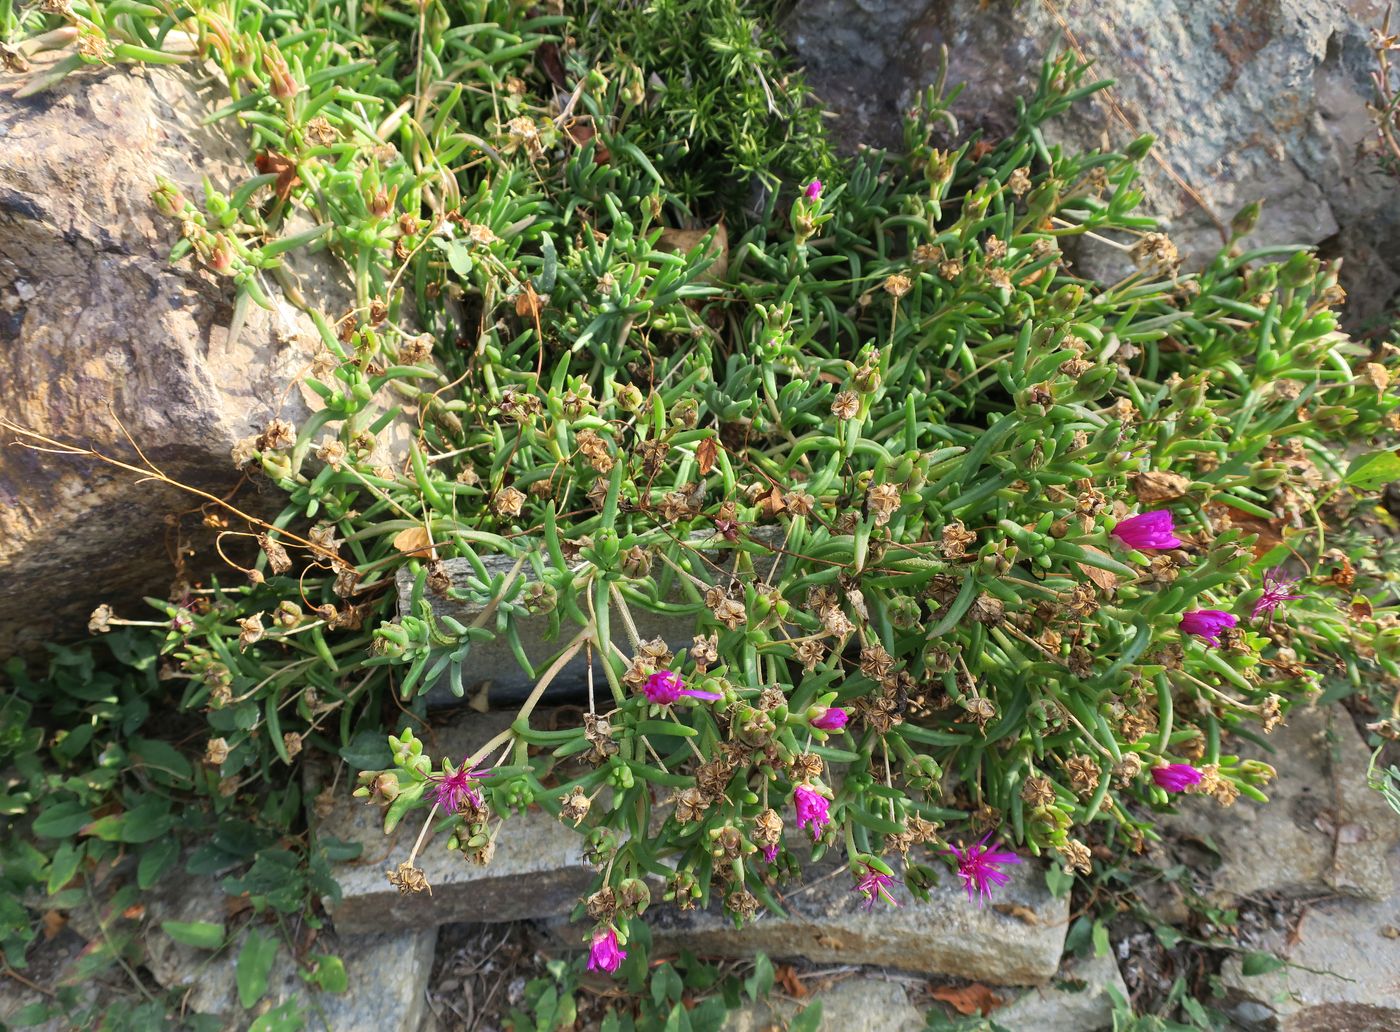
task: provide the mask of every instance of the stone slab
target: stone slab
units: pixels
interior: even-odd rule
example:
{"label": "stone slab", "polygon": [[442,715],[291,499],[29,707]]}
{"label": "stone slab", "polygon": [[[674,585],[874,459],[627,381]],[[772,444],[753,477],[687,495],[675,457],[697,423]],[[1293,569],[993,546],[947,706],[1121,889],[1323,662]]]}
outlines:
{"label": "stone slab", "polygon": [[1102,957],[1066,958],[1052,980],[1043,986],[1032,988],[993,1012],[992,1020],[1010,1032],[1096,1032],[1113,1026],[1113,1001],[1107,990],[1112,987],[1126,1000],[1128,989],[1112,955]]}
{"label": "stone slab", "polygon": [[951,875],[932,891],[928,904],[902,897],[899,909],[881,907],[867,912],[859,894],[852,891],[849,876],[816,874],[805,886],[788,886],[781,898],[788,915],[764,914],[738,930],[718,911],[681,912],[671,907],[655,907],[646,912],[657,950],[690,950],[699,955],[747,958],[760,951],[775,959],[796,958],[822,963],[858,964],[970,979],[996,985],[1040,985],[1053,977],[1058,969],[1068,922],[1068,900],[1052,898],[1045,885],[1043,867],[1030,862],[1011,869],[1011,883],[998,890],[997,906],[980,907],[969,902],[963,889]]}
{"label": "stone slab", "polygon": [[[1254,948],[1274,953],[1289,962],[1287,967],[1262,975],[1244,976],[1242,956],[1232,956],[1223,963],[1221,977],[1234,1002],[1233,1016],[1251,1028],[1264,1024],[1284,1032],[1400,1032],[1400,897],[1400,893],[1380,903],[1349,899],[1329,899],[1307,907],[1291,936],[1277,930]],[[1395,858],[1395,867],[1400,874],[1400,858]]]}
{"label": "stone slab", "polygon": [[821,1028],[852,1032],[921,1032],[926,1026],[922,1013],[910,1003],[904,987],[897,982],[866,976],[858,976],[836,983],[828,988],[814,989],[810,998],[798,1001],[772,996],[767,1000],[731,1011],[724,1026],[724,1032],[766,1032],[774,1028],[783,1028],[797,1014],[819,1000],[822,1005]]}
{"label": "stone slab", "polygon": [[[324,900],[338,932],[363,933],[459,922],[509,921],[567,914],[589,887],[595,870],[582,859],[582,836],[541,810],[510,816],[499,833],[492,863],[479,868],[431,836],[419,853],[418,861],[433,891],[402,896],[387,880],[386,872],[408,857],[428,810],[415,811],[390,837],[383,834],[381,808],[352,797],[353,777],[342,776],[332,793],[330,809],[316,821],[320,832],[363,845],[359,859],[333,864],[332,873],[342,889],[341,901]],[[459,761],[510,724],[513,713],[474,714],[436,731],[435,751]],[[306,796],[313,800],[326,782],[326,771],[308,763]],[[547,720],[547,711],[536,711],[535,720]]]}
{"label": "stone slab", "polygon": [[[536,681],[522,669],[506,636],[499,634],[491,639],[473,644],[463,670],[464,695],[482,709],[520,703],[534,688]],[[448,616],[468,625],[477,619],[487,604],[483,599],[472,597],[470,585],[477,580],[476,567],[467,559],[445,559],[442,566],[454,589],[466,597],[426,595],[436,616]],[[534,668],[542,671],[577,631],[566,627],[556,638],[547,638],[550,617],[517,612],[510,616],[525,655]],[[639,607],[630,608],[639,636],[644,640],[663,638],[673,650],[690,646],[697,629],[694,617],[648,613]],[[588,660],[582,652],[560,670],[543,697],[555,704],[585,698],[588,686]],[[405,566],[398,571],[396,584],[400,617],[411,613],[414,573]],[[490,577],[507,576],[516,564],[514,559],[499,555],[482,555],[481,562]],[[455,701],[445,675],[426,695],[429,707],[449,705]],[[749,536],[761,542],[777,543],[778,528],[770,526],[753,527]],[[595,656],[593,664],[595,691],[607,696],[608,687],[600,660]],[[613,616],[612,637],[625,645],[620,618]],[[534,579],[528,566],[522,568],[515,592]],[[692,544],[702,546],[718,540],[714,535],[692,537]],[[723,562],[724,551],[705,549],[712,561]],[[680,603],[686,599],[678,589],[671,594],[671,602]],[[571,569],[582,569],[582,562],[571,565]]]}
{"label": "stone slab", "polygon": [[1182,836],[1209,839],[1220,853],[1220,866],[1213,874],[1213,898],[1228,905],[1239,898],[1271,893],[1301,897],[1334,893],[1373,899],[1389,898],[1394,888],[1388,857],[1400,840],[1400,820],[1365,780],[1369,753],[1344,710],[1334,707],[1295,712],[1267,739],[1275,751],[1271,754],[1247,741],[1237,742],[1239,754],[1272,763],[1279,777],[1266,788],[1271,801],[1263,806],[1243,799],[1227,809],[1204,797],[1182,797],[1177,815],[1164,819],[1164,825]]}

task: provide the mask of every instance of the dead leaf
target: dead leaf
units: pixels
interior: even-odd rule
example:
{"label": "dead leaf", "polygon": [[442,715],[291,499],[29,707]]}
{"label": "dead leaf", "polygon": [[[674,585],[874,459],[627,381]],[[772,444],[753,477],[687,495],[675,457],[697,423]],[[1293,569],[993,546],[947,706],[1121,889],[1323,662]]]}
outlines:
{"label": "dead leaf", "polygon": [[979,1014],[984,1017],[1001,1005],[1002,1001],[986,986],[980,983],[974,983],[964,986],[947,986],[934,989],[931,994],[936,999],[949,1004],[960,1014],[965,1015]]}
{"label": "dead leaf", "polygon": [[609,149],[598,139],[592,116],[584,115],[571,119],[564,129],[565,133],[574,144],[580,148],[590,141],[594,141],[594,163],[600,165],[604,165],[610,163],[611,155]]}
{"label": "dead leaf", "polygon": [[275,195],[280,202],[285,202],[294,188],[301,182],[297,173],[295,161],[274,151],[269,150],[259,153],[255,158],[255,166],[260,174],[276,174],[278,178],[273,187]]}
{"label": "dead leaf", "polygon": [[717,458],[719,446],[717,440],[711,436],[700,442],[696,450],[696,455],[699,471],[702,476],[708,475],[714,468]]}
{"label": "dead leaf", "polygon": [[723,281],[727,275],[729,252],[727,230],[721,222],[711,229],[698,229],[694,230],[666,228],[662,230],[657,246],[659,249],[678,254],[688,254],[697,248],[713,230],[713,236],[705,252],[713,261],[698,278],[700,282],[712,285]]}
{"label": "dead leaf", "polygon": [[[1118,576],[1110,571],[1083,563],[1075,563],[1079,568],[1094,584],[1107,593],[1112,594],[1118,586]],[[1084,550],[1108,558],[1102,551],[1091,546],[1083,546]]]}
{"label": "dead leaf", "polygon": [[775,972],[775,981],[780,984],[787,995],[796,999],[805,998],[808,994],[808,990],[799,977],[794,967],[790,963],[778,967]]}
{"label": "dead leaf", "polygon": [[1150,504],[1178,499],[1186,494],[1191,482],[1189,478],[1179,474],[1156,471],[1149,471],[1136,475],[1133,486],[1139,502]]}
{"label": "dead leaf", "polygon": [[1373,607],[1369,600],[1363,596],[1358,596],[1350,603],[1350,612],[1352,619],[1358,621],[1370,619],[1373,615]]}
{"label": "dead leaf", "polygon": [[426,529],[420,526],[415,526],[399,532],[393,539],[393,546],[400,552],[406,555],[417,557],[431,557],[432,543]]}
{"label": "dead leaf", "polygon": [[538,59],[541,69],[553,84],[561,89],[566,89],[566,77],[558,45],[552,42],[545,42],[535,48],[535,54]]}
{"label": "dead leaf", "polygon": [[1039,916],[1030,908],[1017,904],[995,903],[992,908],[1001,913],[1015,918],[1028,925],[1035,926],[1040,924]]}
{"label": "dead leaf", "polygon": [[144,918],[146,910],[144,904],[137,903],[130,906],[123,910],[121,916],[125,919],[138,921]]}
{"label": "dead leaf", "polygon": [[44,912],[41,919],[45,941],[52,940],[67,924],[69,918],[55,910],[49,910]]}
{"label": "dead leaf", "polygon": [[1219,507],[1228,521],[1228,526],[1236,527],[1248,534],[1258,535],[1253,548],[1256,558],[1260,558],[1279,545],[1283,543],[1281,532],[1283,524],[1282,520],[1266,520],[1223,503]]}
{"label": "dead leaf", "polygon": [[1347,589],[1351,588],[1355,580],[1355,569],[1347,556],[1339,553],[1335,553],[1324,557],[1328,561],[1340,564],[1336,571],[1324,579],[1324,583],[1333,585],[1340,588]]}

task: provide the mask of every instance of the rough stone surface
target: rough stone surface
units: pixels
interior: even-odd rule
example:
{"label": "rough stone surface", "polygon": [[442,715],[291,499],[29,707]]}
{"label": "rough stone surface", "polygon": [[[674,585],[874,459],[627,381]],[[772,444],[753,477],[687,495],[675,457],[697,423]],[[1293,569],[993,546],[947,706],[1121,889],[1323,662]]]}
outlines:
{"label": "rough stone surface", "polygon": [[1107,991],[1111,986],[1127,1000],[1128,990],[1112,956],[1087,958],[1067,958],[1053,979],[1046,985],[1030,989],[993,1012],[992,1019],[1010,1032],[1039,1032],[1050,1029],[1060,1032],[1093,1032],[1113,1026],[1113,1002]]}
{"label": "rough stone surface", "polygon": [[775,997],[731,1012],[724,1026],[725,1032],[765,1032],[787,1021],[818,999],[822,1005],[821,1028],[852,1032],[921,1032],[926,1027],[922,1013],[909,1002],[905,989],[899,983],[861,976],[848,979],[827,988],[814,990],[810,999],[797,1002]]}
{"label": "rough stone surface", "polygon": [[1057,0],[1053,3],[988,4],[979,0],[923,0],[901,5],[875,0],[801,0],[787,22],[786,35],[826,108],[838,113],[838,129],[849,143],[897,144],[901,114],[936,76],[942,44],[950,50],[948,82],[968,84],[953,110],[963,121],[1002,136],[1015,122],[1014,98],[1030,91],[1045,55],[1075,46],[1095,62],[1095,76],[1116,80],[1110,105],[1102,97],[1059,119],[1047,134],[1053,142],[1098,148],[1106,140],[1117,146],[1146,131],[1156,134],[1161,163],[1144,163],[1148,209],[1166,219],[1182,253],[1197,261],[1221,245],[1216,221],[1226,221],[1247,202],[1264,199],[1266,212],[1251,242],[1317,244],[1351,259],[1353,306],[1368,316],[1387,300],[1400,282],[1400,209],[1392,203],[1393,181],[1374,159],[1357,152],[1375,133],[1364,106],[1373,98],[1368,33],[1380,25],[1387,5],[1379,0]]}
{"label": "rough stone surface", "polygon": [[[510,817],[498,835],[494,857],[488,866],[477,867],[430,835],[417,858],[433,892],[402,895],[387,881],[386,872],[408,857],[427,811],[416,811],[387,838],[382,831],[382,810],[352,797],[351,786],[342,778],[318,824],[321,831],[345,841],[362,843],[360,858],[334,865],[332,873],[343,890],[340,902],[324,901],[340,933],[362,933],[468,921],[507,921],[567,914],[589,886],[595,870],[582,859],[582,837],[541,809]],[[461,759],[509,725],[513,714],[485,713],[437,730],[433,751]],[[307,797],[315,797],[323,785],[324,772],[310,768],[307,777]],[[548,721],[548,711],[535,711],[534,722]]]}
{"label": "rough stone surface", "polygon": [[[1307,907],[1292,934],[1277,932],[1256,947],[1284,958],[1290,966],[1264,975],[1244,976],[1241,956],[1225,960],[1221,978],[1234,1001],[1233,1014],[1246,1027],[1277,1027],[1283,1032],[1400,1032],[1400,894],[1380,903],[1343,899],[1327,899]],[[1399,856],[1394,865],[1400,875]]]}
{"label": "rough stone surface", "polygon": [[998,891],[997,906],[971,906],[962,888],[950,877],[934,890],[928,903],[906,900],[901,908],[867,911],[846,875],[817,874],[805,887],[788,887],[781,900],[789,915],[765,914],[738,931],[718,912],[680,912],[668,907],[647,910],[657,949],[689,949],[700,955],[747,957],[761,951],[774,958],[803,958],[816,962],[853,963],[971,979],[994,985],[1038,985],[1053,977],[1058,967],[1068,923],[1068,899],[1054,899],[1045,887],[1043,868],[1029,862],[1012,869],[1012,882]]}
{"label": "rough stone surface", "polygon": [[1163,822],[1183,838],[1208,839],[1220,855],[1220,866],[1212,875],[1212,893],[1222,904],[1267,892],[1300,897],[1336,893],[1373,899],[1389,898],[1395,887],[1388,860],[1400,837],[1400,824],[1381,796],[1365,783],[1369,752],[1342,709],[1330,708],[1294,712],[1268,740],[1276,752],[1270,754],[1248,742],[1239,742],[1239,753],[1274,764],[1279,776],[1267,789],[1271,802],[1261,806],[1242,799],[1229,809],[1199,797],[1183,797],[1179,814]]}
{"label": "rough stone surface", "polygon": [[[503,635],[473,644],[463,671],[463,694],[480,708],[504,706],[524,700],[537,682],[521,669],[508,639]],[[477,579],[474,565],[468,559],[450,559],[442,564],[453,586],[464,598],[428,596],[434,615],[450,617],[468,626],[479,617],[485,607],[472,588]],[[548,639],[549,617],[512,613],[512,624],[526,658],[536,670],[542,672],[576,632],[567,629],[554,639]],[[668,616],[635,608],[631,610],[639,636],[645,640],[662,637],[673,650],[692,645],[696,621],[690,616]],[[589,665],[586,656],[580,653],[557,673],[543,697],[555,703],[587,696]],[[396,575],[400,616],[412,613],[414,574],[404,567]],[[492,577],[508,576],[516,562],[502,555],[481,556],[483,566]],[[445,676],[426,696],[429,706],[450,704],[454,699]],[[609,688],[600,661],[595,655],[593,665],[594,690],[606,696]],[[761,543],[776,543],[777,533],[773,527],[757,527],[750,537]],[[528,565],[518,574],[517,592],[532,579]],[[723,552],[706,550],[712,561],[723,563]],[[619,638],[623,632],[614,616],[613,634]],[[671,602],[684,601],[679,589],[672,594]],[[711,539],[697,537],[691,544],[702,545]]]}
{"label": "rough stone surface", "polygon": [[[425,989],[432,967],[437,936],[437,926],[428,924],[420,928],[362,934],[327,933],[318,938],[314,951],[342,957],[349,985],[345,993],[313,992],[298,973],[297,966],[284,945],[273,965],[269,991],[262,1005],[276,1006],[293,996],[309,1014],[319,1008],[325,1015],[327,1027],[338,1032],[417,1032],[426,1011]],[[246,1027],[247,1017],[238,1002],[235,969],[238,953],[250,925],[237,931],[231,944],[217,953],[178,944],[160,929],[161,921],[224,921],[223,894],[214,882],[199,880],[166,880],[147,901],[146,964],[158,982],[167,989],[188,988],[183,1000],[186,1011],[222,1016],[229,1030]]]}
{"label": "rough stone surface", "polygon": [[[202,174],[226,191],[251,175],[243,141],[229,135],[228,123],[198,125],[221,98],[183,73],[121,67],[73,73],[54,90],[24,100],[13,97],[23,77],[0,78],[0,411],[21,426],[134,461],[122,424],[150,459],[175,479],[223,494],[239,480],[230,458],[231,445],[277,418],[303,419],[314,396],[292,386],[320,342],[308,317],[275,293],[271,312],[252,306],[236,343],[227,336],[235,297],[232,282],[197,269],[188,258],[172,268],[167,259],[180,228],[149,201],[157,172],[170,176],[195,203],[203,200]],[[0,433],[0,582],[28,586],[0,597],[0,659],[46,640],[82,637],[95,603],[166,595],[173,574],[165,516],[192,510],[199,500],[92,462],[32,452]],[[304,296],[335,316],[343,306],[325,280],[328,266],[298,256]]]}

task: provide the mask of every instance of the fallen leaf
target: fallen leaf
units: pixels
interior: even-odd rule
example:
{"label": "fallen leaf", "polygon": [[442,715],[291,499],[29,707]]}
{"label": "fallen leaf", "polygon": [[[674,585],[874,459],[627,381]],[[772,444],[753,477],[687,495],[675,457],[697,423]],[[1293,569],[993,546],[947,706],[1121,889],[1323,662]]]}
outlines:
{"label": "fallen leaf", "polygon": [[431,555],[432,543],[425,528],[416,526],[404,530],[395,535],[393,542],[395,549],[404,554],[416,557],[427,557]]}
{"label": "fallen leaf", "polygon": [[145,916],[145,908],[144,904],[137,903],[126,908],[121,915],[124,919],[139,921]]}
{"label": "fallen leaf", "polygon": [[55,910],[47,910],[41,917],[45,941],[51,940],[65,927],[68,921],[66,916]]}
{"label": "fallen leaf", "polygon": [[[1118,584],[1118,576],[1110,571],[1083,563],[1076,563],[1080,570],[1097,586],[1104,591],[1110,593],[1114,592]],[[1108,558],[1102,551],[1091,546],[1084,546],[1085,552],[1092,552]]]}
{"label": "fallen leaf", "polygon": [[1178,499],[1186,494],[1191,482],[1189,478],[1179,474],[1156,471],[1147,471],[1137,475],[1132,486],[1139,501],[1146,504],[1151,504]]}
{"label": "fallen leaf", "polygon": [[565,133],[575,145],[581,148],[592,139],[594,143],[594,163],[600,165],[609,164],[611,157],[610,151],[597,137],[596,129],[591,116],[585,115],[571,119],[564,129]]}
{"label": "fallen leaf", "polygon": [[535,54],[538,59],[541,69],[553,84],[561,89],[565,89],[567,81],[558,45],[552,42],[545,42],[535,48]]}
{"label": "fallen leaf", "polygon": [[1373,607],[1369,600],[1362,596],[1355,597],[1350,605],[1350,613],[1353,620],[1361,621],[1372,618],[1373,614]]}
{"label": "fallen leaf", "polygon": [[986,986],[980,983],[972,983],[965,986],[947,986],[934,989],[931,994],[936,999],[949,1004],[960,1014],[965,1015],[979,1014],[984,1017],[1001,1005],[1002,1001]]}
{"label": "fallen leaf", "polygon": [[790,964],[778,966],[775,973],[775,981],[780,984],[787,995],[797,999],[805,998],[808,994],[808,990],[799,977],[794,967]]}
{"label": "fallen leaf", "polygon": [[702,476],[708,475],[714,468],[718,453],[718,441],[712,437],[708,437],[700,442],[696,450],[696,455],[699,471]]}
{"label": "fallen leaf", "polygon": [[260,174],[274,174],[278,176],[273,188],[278,201],[285,202],[294,188],[301,182],[297,173],[295,161],[274,151],[269,150],[259,153],[255,158],[255,166]]}
{"label": "fallen leaf", "polygon": [[714,260],[698,278],[699,282],[713,284],[723,281],[727,275],[729,252],[727,230],[721,222],[712,228],[691,230],[667,228],[662,230],[657,246],[659,249],[679,254],[688,254],[696,249],[712,231],[713,235],[704,254]]}
{"label": "fallen leaf", "polygon": [[1258,535],[1253,550],[1257,559],[1283,543],[1281,532],[1283,524],[1281,520],[1267,520],[1228,505],[1222,502],[1218,509],[1223,510],[1229,526],[1236,527],[1248,534]]}
{"label": "fallen leaf", "polygon": [[1334,573],[1324,579],[1324,583],[1330,584],[1343,589],[1351,588],[1355,580],[1355,569],[1347,556],[1339,554],[1323,557],[1326,559],[1340,564]]}
{"label": "fallen leaf", "polygon": [[1040,920],[1038,916],[1032,909],[1018,904],[997,903],[993,905],[993,909],[1005,915],[1014,917],[1027,925],[1036,926],[1040,924]]}

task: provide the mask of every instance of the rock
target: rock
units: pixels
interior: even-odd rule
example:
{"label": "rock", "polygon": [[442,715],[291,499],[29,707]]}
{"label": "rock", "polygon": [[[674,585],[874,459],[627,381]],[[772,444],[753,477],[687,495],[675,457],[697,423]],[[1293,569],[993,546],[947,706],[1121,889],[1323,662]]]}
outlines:
{"label": "rock", "polygon": [[1015,125],[1014,98],[1031,92],[1046,54],[1072,48],[1094,61],[1093,77],[1116,80],[1112,90],[1051,123],[1047,139],[1073,147],[1119,146],[1146,131],[1158,136],[1157,157],[1143,164],[1148,209],[1168,221],[1173,240],[1193,264],[1221,246],[1220,226],[1249,201],[1264,200],[1264,213],[1249,244],[1320,244],[1354,259],[1356,277],[1347,280],[1358,319],[1376,314],[1400,281],[1400,209],[1391,203],[1393,180],[1364,148],[1376,135],[1365,105],[1374,98],[1369,33],[1380,25],[1386,5],[1369,0],[1065,0],[1050,4],[987,4],[979,0],[943,0],[893,5],[874,0],[802,0],[789,17],[784,33],[846,142],[890,146],[900,143],[900,115],[937,76],[940,46],[949,47],[948,82],[968,84],[952,109],[965,125],[982,125],[996,138]]}
{"label": "rock", "polygon": [[786,1027],[785,1022],[818,1000],[822,1006],[821,1028],[838,1029],[842,1032],[921,1032],[926,1026],[921,1012],[910,1003],[904,988],[899,983],[868,976],[856,976],[826,988],[814,987],[810,998],[797,1002],[772,996],[767,1000],[731,1011],[724,1026],[724,1032],[765,1032],[774,1027]]}
{"label": "rock", "polygon": [[1248,1027],[1277,1027],[1283,1032],[1400,1032],[1400,894],[1380,903],[1341,899],[1329,899],[1307,906],[1292,935],[1278,929],[1254,947],[1285,959],[1289,966],[1260,975],[1244,975],[1245,956],[1229,956],[1222,966],[1221,978],[1232,999],[1234,1018]]}
{"label": "rock", "polygon": [[1113,1026],[1113,1000],[1107,989],[1114,988],[1126,1001],[1128,989],[1112,955],[1102,957],[1066,958],[1057,974],[1047,985],[1031,989],[993,1012],[992,1020],[1010,1032],[1038,1032],[1049,1029],[1059,1032],[1092,1032]]}
{"label": "rock", "polygon": [[[425,992],[434,958],[438,927],[430,923],[419,928],[358,934],[326,933],[317,938],[312,952],[341,957],[349,984],[345,993],[315,991],[306,984],[285,944],[273,964],[269,990],[259,1008],[275,1007],[292,998],[307,1014],[324,1013],[326,1027],[341,1032],[418,1032],[426,1011]],[[246,924],[234,932],[231,944],[216,953],[176,943],[161,928],[162,921],[224,921],[223,893],[213,881],[169,879],[159,885],[147,904],[146,965],[163,988],[188,990],[182,998],[186,1011],[222,1017],[228,1030],[245,1028],[248,1017],[239,1004],[235,970],[239,952],[253,924]],[[276,935],[275,928],[264,928],[264,933]]]}
{"label": "rock", "polygon": [[[229,455],[236,440],[261,431],[274,416],[297,422],[309,413],[315,395],[292,387],[321,343],[310,318],[273,292],[271,312],[251,305],[237,342],[228,340],[235,288],[187,259],[172,267],[167,257],[180,232],[178,221],[159,214],[149,198],[159,172],[177,182],[192,201],[203,201],[202,174],[225,191],[252,176],[245,142],[227,119],[209,127],[199,123],[223,99],[185,73],[125,66],[76,71],[51,91],[21,100],[13,95],[24,79],[11,76],[0,82],[0,382],[0,412],[23,427],[138,463],[124,431],[172,478],[223,496],[240,480]],[[144,619],[141,595],[164,597],[173,578],[168,519],[198,506],[199,499],[91,461],[33,452],[0,431],[0,582],[27,586],[0,596],[0,657],[36,649],[39,642],[83,637],[91,611],[98,602],[126,602]],[[331,265],[297,255],[304,297],[334,316],[349,303],[331,283]]]}
{"label": "rock", "polygon": [[[582,859],[582,836],[539,809],[510,817],[497,835],[494,857],[486,867],[473,866],[460,852],[447,850],[440,839],[428,838],[416,861],[426,875],[433,892],[402,895],[387,881],[386,872],[407,858],[428,811],[420,809],[403,822],[391,837],[382,834],[382,810],[351,796],[353,778],[342,777],[318,823],[320,833],[363,845],[359,859],[335,864],[331,870],[342,891],[341,900],[324,900],[338,932],[355,933],[411,928],[455,922],[509,921],[567,914],[588,889],[596,871]],[[514,714],[474,714],[436,731],[435,750],[460,760],[510,724]],[[308,765],[306,796],[313,799],[326,783],[324,771]],[[539,727],[548,719],[548,712],[537,710],[533,718]]]}
{"label": "rock", "polygon": [[980,907],[969,902],[962,888],[950,877],[933,890],[928,904],[906,899],[898,909],[882,907],[867,912],[859,895],[851,891],[850,879],[839,874],[818,873],[804,887],[788,886],[780,897],[789,915],[764,914],[737,931],[719,912],[681,912],[669,907],[649,908],[647,915],[657,950],[690,950],[699,955],[748,957],[760,951],[774,958],[804,958],[811,961],[879,966],[926,974],[939,974],[997,985],[1038,985],[1053,977],[1058,967],[1068,924],[1068,900],[1052,898],[1045,886],[1043,867],[1028,862],[1011,869],[1011,883],[998,891],[996,905]]}
{"label": "rock", "polygon": [[1267,893],[1301,897],[1337,893],[1373,899],[1389,898],[1394,888],[1388,855],[1400,840],[1400,824],[1382,797],[1365,782],[1369,753],[1346,713],[1337,707],[1294,712],[1268,740],[1275,751],[1271,754],[1246,741],[1238,741],[1239,753],[1272,763],[1279,775],[1266,789],[1271,801],[1263,806],[1242,799],[1227,809],[1203,797],[1181,797],[1178,814],[1164,819],[1163,825],[1181,837],[1206,842],[1219,852],[1220,866],[1212,874],[1211,897],[1228,906],[1239,898]]}
{"label": "rock", "polygon": [[[502,632],[490,640],[473,643],[463,670],[463,694],[479,709],[520,703],[535,686],[536,680],[521,669],[508,638]],[[451,618],[470,626],[484,610],[489,596],[483,592],[473,565],[469,559],[449,559],[441,564],[453,587],[463,598],[425,594],[435,616]],[[569,641],[575,630],[563,630],[557,638],[548,638],[550,619],[545,615],[532,616],[520,609],[511,614],[512,626],[531,665],[542,672]],[[637,633],[644,641],[662,637],[673,650],[691,646],[697,628],[694,617],[651,613],[635,607],[632,611]],[[589,664],[582,652],[560,670],[543,697],[556,704],[587,698]],[[401,617],[413,614],[414,573],[406,567],[399,570],[396,583]],[[501,555],[482,555],[482,564],[493,579],[510,575],[516,561]],[[454,699],[445,674],[441,682],[431,688],[426,697],[429,707],[451,704]],[[601,663],[595,656],[593,664],[594,689],[606,698],[610,692]],[[779,535],[775,527],[759,526],[750,535],[762,544],[776,544]],[[528,566],[522,567],[511,593],[512,598],[533,579]],[[726,554],[719,550],[704,549],[711,561],[722,562]],[[668,600],[676,604],[686,600],[678,588]],[[621,640],[623,632],[615,616],[612,633]],[[714,539],[700,534],[691,541],[697,545]]]}

